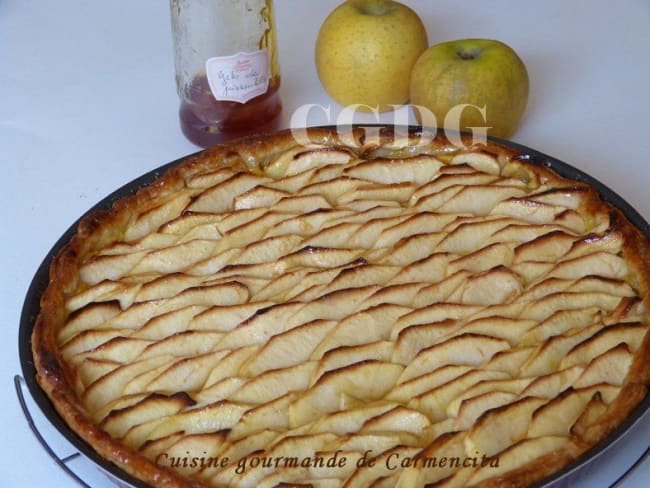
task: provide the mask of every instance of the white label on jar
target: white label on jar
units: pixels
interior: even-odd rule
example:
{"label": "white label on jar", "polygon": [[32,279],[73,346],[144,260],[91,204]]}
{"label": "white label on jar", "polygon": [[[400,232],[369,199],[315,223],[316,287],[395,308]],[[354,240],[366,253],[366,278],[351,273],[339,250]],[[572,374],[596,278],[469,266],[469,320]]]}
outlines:
{"label": "white label on jar", "polygon": [[242,52],[230,56],[216,57],[211,58],[206,61],[206,73],[209,85],[216,100],[233,101],[245,103],[249,100],[266,92],[269,84],[269,63],[268,54],[266,50],[251,52]]}

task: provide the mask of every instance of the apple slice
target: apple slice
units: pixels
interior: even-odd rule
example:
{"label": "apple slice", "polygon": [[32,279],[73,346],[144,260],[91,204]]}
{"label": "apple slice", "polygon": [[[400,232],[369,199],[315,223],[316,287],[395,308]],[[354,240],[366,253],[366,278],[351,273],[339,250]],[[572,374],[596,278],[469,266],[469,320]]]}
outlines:
{"label": "apple slice", "polygon": [[295,365],[307,360],[317,346],[335,326],[337,322],[318,319],[307,323],[271,337],[268,342],[253,355],[241,368],[241,374],[246,376],[255,377],[266,371]]}
{"label": "apple slice", "polygon": [[173,443],[165,449],[164,453],[159,456],[156,461],[163,466],[170,467],[172,459],[177,460],[188,458],[187,463],[182,462],[174,466],[179,472],[188,477],[193,476],[197,476],[202,467],[212,472],[219,466],[219,462],[224,459],[219,456],[220,451],[226,443],[224,432],[216,432],[214,433],[203,433],[184,436]]}
{"label": "apple slice", "polygon": [[210,386],[204,388],[197,392],[193,392],[192,395],[198,406],[202,406],[228,399],[246,383],[246,379],[239,377],[229,377],[214,383]]}
{"label": "apple slice", "polygon": [[614,310],[621,300],[621,298],[600,292],[560,292],[550,294],[533,303],[527,305],[520,315],[523,318],[543,321],[555,313],[562,310],[573,310],[594,307],[599,307],[607,311]]}
{"label": "apple slice", "polygon": [[508,303],[521,294],[523,290],[523,284],[519,276],[508,269],[507,267],[501,265],[474,275],[455,293],[451,296],[450,301],[455,301],[456,293],[458,293],[460,302],[464,304],[479,305],[487,306]]}
{"label": "apple slice", "polygon": [[486,151],[473,151],[471,152],[464,152],[456,155],[452,158],[451,163],[452,165],[465,164],[480,172],[495,175],[500,175],[501,167],[495,155]]}
{"label": "apple slice", "polygon": [[246,245],[236,259],[233,259],[230,264],[253,264],[274,262],[291,252],[301,244],[302,240],[301,236],[282,235],[268,238]]}
{"label": "apple slice", "polygon": [[576,279],[584,277],[588,274],[613,279],[625,279],[629,271],[624,259],[608,252],[599,251],[582,256],[565,260],[556,265],[548,274],[549,277],[557,277],[567,279]]}
{"label": "apple slice", "polygon": [[318,363],[314,361],[309,361],[294,366],[268,371],[250,380],[246,383],[229,398],[232,402],[245,403],[254,405],[263,404],[281,397],[292,391],[304,391],[309,387],[312,376],[316,370]]}
{"label": "apple slice", "polygon": [[562,360],[561,367],[567,367],[578,364],[588,364],[594,358],[602,354],[621,343],[625,343],[633,353],[639,348],[648,329],[648,325],[640,323],[623,323],[608,326],[600,330],[591,337],[574,346],[566,355]]}
{"label": "apple slice", "polygon": [[234,329],[227,333],[223,337],[216,347],[219,349],[234,349],[246,346],[262,344],[266,342],[272,336],[289,330],[292,327],[287,323],[286,318],[296,311],[302,308],[304,304],[298,303],[284,303],[286,304],[275,305],[268,308],[259,310],[251,317]]}
{"label": "apple slice", "polygon": [[311,385],[316,383],[321,376],[329,371],[367,360],[390,361],[393,353],[393,343],[389,341],[378,341],[358,345],[337,347],[326,352],[318,363],[318,366],[312,377]]}
{"label": "apple slice", "polygon": [[498,458],[498,463],[490,464],[479,468],[473,476],[467,480],[468,484],[475,485],[490,479],[500,479],[501,475],[526,465],[533,462],[537,459],[545,459],[544,455],[558,453],[561,459],[551,458],[557,463],[556,467],[551,469],[559,469],[560,466],[567,463],[572,457],[568,454],[562,456],[562,450],[568,447],[569,438],[561,436],[547,436],[533,439],[526,439],[521,441],[499,454]]}
{"label": "apple slice", "polygon": [[[212,214],[210,213],[197,215],[212,215],[216,220],[215,224],[217,228],[222,235],[225,235],[229,233],[233,230],[255,221],[269,213],[268,209],[264,208],[254,208],[252,209],[242,209],[225,212],[221,214]],[[191,215],[195,213],[187,212]]]}
{"label": "apple slice", "polygon": [[287,394],[272,401],[252,408],[243,413],[240,419],[232,428],[228,436],[229,440],[234,441],[242,440],[243,441],[253,434],[266,430],[277,431],[285,431],[289,429],[289,407],[298,397],[297,393],[292,393]]}
{"label": "apple slice", "polygon": [[464,431],[470,429],[477,419],[486,411],[512,403],[518,398],[516,394],[500,391],[491,391],[465,399],[460,404],[457,415],[453,426],[455,430]]}
{"label": "apple slice", "polygon": [[458,329],[461,325],[451,319],[447,319],[443,321],[426,324],[421,324],[408,326],[399,332],[395,345],[392,361],[401,364],[408,365],[421,350],[431,346],[440,341],[443,337],[448,336]]}
{"label": "apple slice", "polygon": [[477,306],[449,303],[435,303],[415,310],[408,310],[400,316],[392,326],[390,336],[391,340],[396,341],[400,333],[408,327],[415,325],[433,324],[444,329],[446,334],[459,326],[447,320],[460,321],[475,314],[483,308]]}
{"label": "apple slice", "polygon": [[[134,268],[148,255],[148,251],[139,251],[126,254],[104,255],[96,255],[85,261],[81,265],[79,269],[79,275],[82,281],[89,285],[95,285],[105,280],[109,280],[113,281],[118,280],[129,272]],[[174,241],[177,238],[173,237]]]}
{"label": "apple slice", "polygon": [[[519,396],[524,389],[531,383],[532,379],[528,378],[518,378],[514,379],[506,379],[484,380],[472,386],[451,401],[447,407],[446,412],[449,417],[458,417],[462,408],[464,403],[468,400],[480,397],[470,410],[476,412],[482,401],[488,399],[488,397],[482,397],[482,395],[498,392],[499,393],[506,393],[512,395]],[[498,399],[504,397],[494,397]]]}
{"label": "apple slice", "polygon": [[356,433],[361,429],[365,422],[377,416],[387,412],[398,406],[395,402],[378,401],[358,407],[328,414],[316,421],[310,429],[310,432],[331,432],[341,436],[350,433]]}
{"label": "apple slice", "polygon": [[531,241],[520,244],[515,250],[515,262],[518,263],[531,260],[550,262],[556,262],[570,250],[577,238],[560,230],[547,233],[540,236]]}
{"label": "apple slice", "polygon": [[331,434],[327,433],[304,435],[287,437],[276,443],[272,449],[268,452],[269,457],[273,459],[273,465],[262,465],[248,469],[234,477],[232,484],[239,486],[250,486],[257,487],[263,478],[268,475],[274,472],[276,462],[279,466],[283,460],[290,458],[304,459],[314,457],[316,453],[325,449],[327,445],[331,443],[335,437]]}
{"label": "apple slice", "polygon": [[464,459],[466,455],[463,442],[464,433],[460,432],[451,432],[442,435],[438,438],[429,446],[421,451],[417,455],[412,456],[413,462],[413,466],[403,469],[400,473],[396,488],[410,488],[418,486],[429,486],[453,474],[459,468],[450,463],[439,464],[439,461],[443,459],[447,460],[454,459]]}
{"label": "apple slice", "polygon": [[594,292],[599,290],[615,296],[624,297],[632,297],[636,296],[636,293],[632,287],[626,282],[621,280],[617,280],[595,276],[587,276],[576,281],[567,288],[567,291],[572,292]]}
{"label": "apple slice", "polygon": [[222,401],[204,407],[188,410],[163,418],[147,435],[147,439],[155,439],[163,437],[176,432],[183,432],[187,435],[214,432],[221,430],[232,428],[237,422],[241,416],[249,407],[240,405],[226,401]]}
{"label": "apple slice", "polygon": [[215,214],[184,211],[177,217],[162,225],[158,230],[160,234],[168,234],[177,236],[181,238],[185,236],[193,230],[193,229],[207,225],[214,225],[220,234],[219,227],[216,225],[224,218],[223,214]]}
{"label": "apple slice", "polygon": [[[570,429],[570,433],[582,440],[583,436],[587,433],[589,428],[597,423],[606,413],[608,409],[608,405],[603,401],[600,392],[596,392],[585,406],[582,412]],[[584,440],[588,443],[587,439]]]}
{"label": "apple slice", "polygon": [[233,199],[234,209],[238,210],[258,208],[270,208],[284,197],[288,196],[291,194],[285,191],[267,187],[267,186],[260,185],[254,187],[247,191],[238,195]]}
{"label": "apple slice", "polygon": [[[447,202],[464,189],[466,188],[464,185],[455,183],[439,191],[428,194],[424,194],[418,198],[414,199],[415,194],[414,192],[409,203],[420,212],[426,211],[431,212],[435,212]],[[454,214],[454,212],[445,212],[449,214]]]}
{"label": "apple slice", "polygon": [[496,243],[484,247],[467,255],[450,262],[448,266],[448,273],[453,273],[463,270],[467,270],[473,273],[479,273],[500,266],[508,266],[512,263],[514,254],[513,251],[514,245],[505,243]]}
{"label": "apple slice", "polygon": [[168,354],[180,357],[188,357],[201,355],[211,352],[214,345],[222,338],[223,334],[210,332],[196,331],[186,331],[174,334],[147,346],[140,356],[143,359],[154,356]]}
{"label": "apple slice", "polygon": [[131,362],[140,356],[142,352],[152,342],[145,340],[136,339],[125,337],[115,337],[92,350],[75,355],[70,357],[70,361],[76,365],[83,362],[86,358],[119,362]]}
{"label": "apple slice", "polygon": [[534,397],[526,397],[517,401],[488,411],[481,415],[465,437],[465,446],[468,455],[478,457],[491,456],[500,452],[526,437],[533,413],[538,408],[547,400]]}
{"label": "apple slice", "polygon": [[522,196],[526,193],[522,188],[515,186],[501,186],[479,185],[472,185],[464,188],[435,210],[439,212],[444,213],[469,213],[475,215],[488,215],[498,203],[509,198]]}
{"label": "apple slice", "polygon": [[90,412],[94,412],[116,398],[120,396],[125,385],[137,375],[168,362],[173,358],[166,356],[158,356],[152,358],[134,362],[119,367],[113,370],[109,373],[101,377],[88,386],[83,394],[83,403]]}
{"label": "apple slice", "polygon": [[163,373],[153,380],[145,387],[146,391],[173,392],[177,391],[179,385],[183,385],[184,391],[198,391],[204,386],[209,374],[210,370],[216,366],[226,355],[228,351],[218,351],[202,354],[197,356],[180,359],[166,369]]}
{"label": "apple slice", "polygon": [[472,370],[471,366],[450,365],[439,368],[435,370],[407,381],[400,383],[386,396],[386,400],[395,401],[402,403],[407,403],[413,398],[432,390],[457,378]]}
{"label": "apple slice", "polygon": [[234,166],[226,166],[208,170],[204,170],[187,176],[186,181],[188,187],[193,188],[206,189],[216,185],[230,178],[236,174],[240,174],[246,169],[243,165],[231,160]]}
{"label": "apple slice", "polygon": [[131,335],[133,331],[126,329],[104,329],[94,330],[92,329],[80,332],[64,343],[61,347],[61,355],[67,360],[71,357],[94,349],[111,340],[118,337],[126,337]]}
{"label": "apple slice", "polygon": [[[493,175],[484,174],[473,171],[465,173],[442,173],[437,177],[431,181],[420,186],[414,193],[411,199],[411,203],[415,203],[422,198],[439,193],[452,186],[461,187],[479,184],[490,184],[498,179]],[[441,169],[446,169],[446,166]]]}
{"label": "apple slice", "polygon": [[205,382],[205,388],[208,388],[228,377],[238,376],[237,375],[241,367],[257,350],[257,346],[249,346],[247,347],[240,347],[230,351],[226,350],[226,355],[220,360],[219,367],[211,370]]}
{"label": "apple slice", "polygon": [[356,201],[393,201],[402,204],[407,202],[416,188],[415,184],[408,182],[394,183],[389,185],[385,185],[374,183],[365,184],[360,186],[353,191],[342,195],[338,198],[336,204],[339,206],[344,206]]}
{"label": "apple slice", "polygon": [[[413,305],[415,298],[421,289],[428,285],[425,283],[405,283],[401,284],[387,285],[379,289],[366,300],[366,304],[370,307],[386,304],[392,304],[406,307],[410,307]],[[392,282],[396,281],[394,277],[391,281]]]}
{"label": "apple slice", "polygon": [[618,386],[622,386],[631,368],[634,356],[629,347],[626,343],[621,343],[592,359],[588,365],[577,379],[573,385],[576,388],[586,387],[601,383],[606,383]]}
{"label": "apple slice", "polygon": [[484,246],[487,239],[495,233],[510,224],[517,221],[507,218],[496,218],[494,219],[482,220],[475,222],[466,222],[459,225],[441,242],[439,246],[442,251],[460,254],[464,254],[476,251]]}
{"label": "apple slice", "polygon": [[431,212],[419,212],[414,215],[403,219],[393,225],[387,227],[382,230],[375,243],[375,247],[391,247],[401,239],[415,234],[440,232],[444,227],[454,220],[455,216],[448,214],[438,214]]}
{"label": "apple slice", "polygon": [[328,372],[321,377],[314,386],[290,405],[290,426],[296,427],[312,421],[324,414],[339,411],[340,394],[350,394],[357,398],[362,398],[366,401],[376,400],[383,397],[392,389],[403,370],[403,366],[385,362],[368,360]]}
{"label": "apple slice", "polygon": [[542,343],[551,337],[562,334],[573,329],[579,329],[599,322],[600,314],[598,307],[583,308],[570,310],[560,310],[554,313],[524,334],[521,341],[522,345],[530,345]]}
{"label": "apple slice", "polygon": [[438,387],[423,393],[410,400],[407,405],[409,408],[413,408],[425,414],[433,423],[443,421],[446,417],[446,409],[450,402],[464,391],[482,380],[507,379],[510,377],[505,373],[496,371],[490,371],[478,369],[474,369]]}
{"label": "apple slice", "polygon": [[555,398],[558,394],[571,386],[580,376],[585,369],[579,366],[575,366],[541,376],[533,380],[524,391],[520,392],[522,396],[532,396],[550,399]]}
{"label": "apple slice", "polygon": [[566,334],[553,336],[545,341],[537,350],[521,367],[521,375],[526,376],[539,376],[551,373],[558,370],[560,364],[567,352],[577,344],[590,337],[603,328],[603,325],[595,324],[578,330],[571,334]]}
{"label": "apple slice", "polygon": [[[455,291],[462,288],[463,285],[472,274],[469,270],[462,270],[452,273],[448,270],[449,275],[443,280],[425,287],[420,290],[416,296],[413,305],[419,308],[426,308],[447,302]],[[475,312],[482,307],[468,305],[447,303],[446,306],[452,306],[456,305],[464,307],[468,311],[472,310]]]}
{"label": "apple slice", "polygon": [[122,363],[116,361],[104,359],[87,358],[80,364],[75,381],[75,390],[81,395],[85,389],[96,381],[112,372],[122,366]]}
{"label": "apple slice", "polygon": [[140,328],[132,332],[131,337],[152,340],[160,340],[178,333],[184,332],[191,327],[194,317],[206,310],[206,307],[198,306],[189,306],[158,315],[148,321]]}
{"label": "apple slice", "polygon": [[211,307],[196,315],[191,320],[188,328],[194,330],[205,330],[217,332],[227,332],[233,329],[245,320],[251,317],[259,310],[265,309],[273,303],[266,301],[257,301],[248,303],[232,305],[216,306]]}
{"label": "apple slice", "polygon": [[352,216],[352,212],[345,210],[336,210],[328,208],[313,210],[311,212],[289,217],[275,224],[266,232],[265,237],[270,237],[282,235],[299,235],[305,237],[312,236],[318,233],[322,228],[339,223]]}
{"label": "apple slice", "polygon": [[553,268],[553,263],[529,261],[519,263],[515,263],[510,266],[511,270],[520,276],[525,284],[530,284],[544,276],[549,270]]}
{"label": "apple slice", "polygon": [[365,344],[378,341],[384,341],[390,339],[391,328],[395,320],[409,309],[395,305],[383,304],[349,316],[339,322],[336,326],[312,353],[312,357],[320,360],[327,351],[343,346],[351,346]]}
{"label": "apple slice", "polygon": [[184,270],[185,274],[198,277],[207,277],[216,273],[217,273],[229,264],[240,254],[241,250],[237,248],[221,251],[216,251],[213,255],[194,264]]}
{"label": "apple slice", "polygon": [[170,200],[139,214],[135,220],[131,222],[125,231],[124,238],[125,243],[135,241],[155,231],[161,226],[167,222],[179,216],[190,203],[193,195],[198,192],[192,190],[181,191],[179,195]]}
{"label": "apple slice", "polygon": [[582,413],[585,407],[595,394],[592,389],[581,390],[577,390],[569,388],[534,412],[529,428],[528,437],[559,436],[569,436],[571,427]]}
{"label": "apple slice", "polygon": [[431,424],[427,417],[420,413],[402,406],[398,406],[386,412],[380,414],[366,421],[358,432],[363,433],[402,432],[409,433],[422,438]]}
{"label": "apple slice", "polygon": [[390,159],[392,160],[378,158],[370,161],[365,161],[345,170],[343,173],[349,176],[387,185],[398,183],[410,182],[421,185],[429,181],[437,172],[443,163],[434,157],[427,155],[418,155],[405,159]]}
{"label": "apple slice", "polygon": [[325,294],[349,288],[357,288],[372,285],[382,285],[389,281],[398,273],[401,268],[396,266],[376,265],[362,265],[341,270],[335,278],[323,289],[322,293]]}
{"label": "apple slice", "polygon": [[520,340],[521,335],[535,325],[536,321],[522,319],[518,319],[496,316],[491,317],[485,317],[469,321],[458,330],[455,334],[469,333],[487,335],[508,341],[512,347],[517,346]]}
{"label": "apple slice", "polygon": [[396,284],[420,282],[425,283],[435,283],[442,280],[446,277],[447,265],[451,261],[458,256],[448,253],[434,253],[429,256],[417,261],[413,262],[405,267],[396,275],[390,280],[389,284]]}
{"label": "apple slice", "polygon": [[477,334],[461,334],[445,341],[434,345],[420,351],[413,360],[405,369],[399,380],[400,383],[432,371],[440,367],[453,364],[462,365],[481,365],[497,352],[510,348],[509,344],[505,341],[488,336]]}
{"label": "apple slice", "polygon": [[536,348],[532,347],[525,347],[498,352],[486,363],[482,367],[487,370],[501,371],[506,373],[512,377],[518,377],[521,367],[535,351]]}
{"label": "apple slice", "polygon": [[350,237],[356,233],[360,229],[363,224],[357,223],[343,223],[322,229],[320,232],[304,242],[306,247],[323,248],[353,249],[357,246],[349,244]]}
{"label": "apple slice", "polygon": [[101,299],[101,297],[109,297],[111,292],[118,292],[125,287],[121,283],[109,281],[103,281],[95,285],[89,287],[82,291],[73,295],[66,299],[65,304],[66,310],[69,312],[73,312],[86,306],[93,303],[97,303],[105,301],[111,301],[111,298],[105,299]]}
{"label": "apple slice", "polygon": [[175,414],[181,410],[194,404],[194,401],[185,393],[178,393],[171,396],[167,396],[158,394],[152,394],[132,405],[118,410],[112,410],[102,421],[100,426],[114,438],[120,438],[132,427],[153,419]]}
{"label": "apple slice", "polygon": [[345,148],[339,148],[314,145],[300,146],[282,153],[264,168],[265,173],[275,179],[295,175],[312,169],[334,164],[344,164],[351,160],[353,156],[351,152]]}
{"label": "apple slice", "polygon": [[234,198],[246,192],[257,185],[262,185],[272,180],[263,177],[257,176],[249,172],[241,172],[217,184],[206,190],[195,199],[187,208],[188,211],[218,213],[227,211],[234,208]]}
{"label": "apple slice", "polygon": [[616,256],[621,252],[624,238],[620,230],[614,230],[608,229],[600,233],[597,229],[591,228],[592,233],[585,236],[576,241],[564,258],[566,260],[574,259],[591,254],[602,252],[608,253]]}
{"label": "apple slice", "polygon": [[354,472],[347,480],[343,486],[346,488],[361,488],[370,487],[375,488],[394,487],[397,480],[395,470],[399,469],[400,464],[400,460],[409,459],[418,454],[420,449],[413,447],[398,446],[384,452],[374,458],[372,466],[366,466],[358,467]]}

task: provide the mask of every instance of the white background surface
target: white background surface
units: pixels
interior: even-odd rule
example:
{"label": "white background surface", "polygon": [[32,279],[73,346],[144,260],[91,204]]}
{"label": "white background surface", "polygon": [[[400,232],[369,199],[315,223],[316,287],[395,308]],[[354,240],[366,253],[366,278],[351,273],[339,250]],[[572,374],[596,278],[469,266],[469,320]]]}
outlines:
{"label": "white background surface", "polygon": [[[0,450],[0,487],[75,486],[49,459],[28,431],[12,390],[12,376],[20,370],[17,349],[18,322],[24,294],[40,261],[63,231],[93,204],[123,184],[145,172],[198,149],[184,139],[178,128],[168,4],[160,0],[141,0],[130,2],[90,1],[0,0],[0,227],[2,234],[0,249],[0,322],[3,331],[0,341],[0,387],[4,393]],[[524,122],[512,139],[563,160],[598,178],[627,199],[646,219],[650,219],[650,127],[648,123],[650,104],[650,3],[646,0],[560,0],[533,2],[463,0],[458,2],[403,0],[418,12],[427,26],[430,44],[458,38],[473,37],[497,38],[512,46],[528,65],[532,92]],[[330,104],[334,115],[341,109],[327,97],[318,81],[313,60],[313,49],[318,27],[339,1],[276,0],[285,125],[294,108],[304,103]],[[645,448],[650,438],[650,418],[646,418],[575,487],[607,487]],[[623,486],[650,486],[650,461]],[[97,487],[111,486],[91,468],[88,479]],[[63,456],[74,451],[63,443],[55,442]],[[57,434],[43,425],[45,434],[56,441]],[[313,124],[328,122],[315,117]]]}

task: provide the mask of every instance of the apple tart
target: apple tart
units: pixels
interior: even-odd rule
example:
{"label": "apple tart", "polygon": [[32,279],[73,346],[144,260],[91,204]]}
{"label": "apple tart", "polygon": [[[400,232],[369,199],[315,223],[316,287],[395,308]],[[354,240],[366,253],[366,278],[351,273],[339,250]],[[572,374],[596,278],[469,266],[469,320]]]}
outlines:
{"label": "apple tart", "polygon": [[357,129],[344,137],[326,129],[313,129],[301,144],[288,131],[213,148],[183,161],[150,185],[81,221],[77,233],[54,259],[32,339],[39,382],[64,420],[102,456],[151,486],[264,487],[460,487],[527,486],[561,469],[610,434],[646,396],[650,377],[649,293],[650,255],[648,238],[585,183],[566,179],[498,143],[453,145],[441,134],[429,139],[385,131],[373,142]]}

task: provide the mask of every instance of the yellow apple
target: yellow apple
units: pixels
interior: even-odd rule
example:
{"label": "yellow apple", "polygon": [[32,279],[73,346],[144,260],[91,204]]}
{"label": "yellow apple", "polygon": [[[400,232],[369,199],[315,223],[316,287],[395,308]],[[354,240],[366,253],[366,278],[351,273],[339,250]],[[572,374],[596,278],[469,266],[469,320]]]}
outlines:
{"label": "yellow apple", "polygon": [[[470,104],[485,109],[484,113],[476,107],[465,107],[460,114],[460,129],[465,130],[470,127],[490,127],[488,134],[501,137],[509,137],[519,125],[527,103],[529,88],[529,80],[525,65],[513,49],[500,41],[485,39],[465,39],[438,44],[429,48],[419,58],[412,71],[410,86],[411,104],[427,107],[435,116],[439,128],[445,126],[445,119],[452,109],[462,104]],[[415,109],[416,115],[421,122],[419,110]],[[453,122],[453,116],[446,122]],[[458,109],[451,115],[458,114]]]}
{"label": "yellow apple", "polygon": [[411,69],[419,56],[428,46],[426,30],[419,16],[407,6],[393,0],[349,0],[333,10],[321,26],[316,45],[316,64],[319,77],[325,89],[334,100],[343,105],[360,104],[377,107],[382,111],[392,109],[389,104],[403,104],[409,99],[409,81]]}

